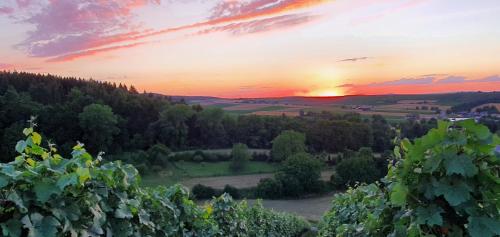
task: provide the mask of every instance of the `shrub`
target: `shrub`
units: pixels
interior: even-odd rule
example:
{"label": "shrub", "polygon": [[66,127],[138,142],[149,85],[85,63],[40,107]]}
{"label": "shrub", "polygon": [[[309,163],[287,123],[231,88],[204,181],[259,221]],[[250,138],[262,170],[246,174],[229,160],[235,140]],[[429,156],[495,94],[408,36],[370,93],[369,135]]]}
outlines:
{"label": "shrub", "polygon": [[210,199],[217,195],[217,193],[215,189],[211,187],[202,185],[200,184],[198,184],[192,187],[192,193],[196,199]]}
{"label": "shrub", "polygon": [[283,187],[281,182],[276,180],[277,179],[269,178],[264,178],[266,179],[261,179],[258,184],[256,190],[256,195],[261,198],[277,199],[283,196]]}
{"label": "shrub", "polygon": [[[298,184],[304,192],[308,193],[313,191],[314,187],[317,187],[320,179],[321,174],[322,162],[314,158],[310,155],[306,153],[298,153],[288,158],[284,163],[283,170],[284,175],[289,177],[288,180],[291,180],[292,177],[298,181],[297,185]],[[284,186],[293,186],[287,183],[283,183]],[[299,196],[303,193],[298,193]]]}
{"label": "shrub", "polygon": [[257,202],[250,207],[244,202],[241,204],[244,208],[247,221],[248,236],[256,237],[267,236],[284,236],[297,237],[299,236],[310,228],[309,223],[303,219],[290,214],[276,212],[263,208],[261,201],[257,199]]}
{"label": "shrub", "polygon": [[155,144],[147,150],[147,154],[150,162],[151,164],[158,165],[163,167],[167,167],[169,162],[168,158],[170,154],[171,153],[169,148],[162,144]]}
{"label": "shrub", "polygon": [[191,161],[192,159],[192,154],[191,154],[188,152],[178,152],[180,153],[176,153],[173,155],[169,156],[170,160],[177,162],[182,161]]}
{"label": "shrub", "polygon": [[352,185],[357,182],[366,183],[371,183],[377,180],[381,176],[379,171],[376,166],[374,159],[370,157],[352,157],[354,158],[343,159],[335,168],[336,172],[341,180],[344,182],[344,185]]}
{"label": "shrub", "polygon": [[192,157],[192,161],[196,162],[200,162],[204,161],[204,160],[203,156],[199,155],[195,155]]}
{"label": "shrub", "polygon": [[225,185],[224,190],[223,188],[222,193],[226,193],[230,195],[232,197],[236,199],[239,199],[241,197],[240,193],[238,189],[234,187],[229,185]]}
{"label": "shrub", "polygon": [[231,153],[232,160],[230,165],[230,169],[234,171],[239,171],[243,169],[248,161],[250,160],[251,156],[248,150],[248,149],[247,145],[239,143],[238,144],[234,144]]}
{"label": "shrub", "polygon": [[[371,183],[381,178],[386,172],[387,168],[385,168],[387,163],[386,158],[375,158],[371,149],[369,148],[360,148],[359,152],[347,151],[343,154],[342,160],[335,166],[336,175],[335,186],[338,186],[340,188],[360,182],[361,183]],[[342,181],[343,183],[339,182]]]}
{"label": "shrub", "polygon": [[271,156],[274,161],[282,161],[286,159],[294,154],[304,152],[306,148],[305,143],[305,134],[289,130],[288,131],[284,131],[272,141],[272,145]]}
{"label": "shrub", "polygon": [[348,189],[345,193],[337,194],[334,197],[331,208],[323,217],[320,223],[318,236],[330,237],[331,236],[373,236],[377,237],[388,236],[388,231],[392,228],[384,228],[384,225],[390,225],[392,222],[392,214],[388,208],[387,200],[387,196],[381,188],[375,184],[371,184]]}

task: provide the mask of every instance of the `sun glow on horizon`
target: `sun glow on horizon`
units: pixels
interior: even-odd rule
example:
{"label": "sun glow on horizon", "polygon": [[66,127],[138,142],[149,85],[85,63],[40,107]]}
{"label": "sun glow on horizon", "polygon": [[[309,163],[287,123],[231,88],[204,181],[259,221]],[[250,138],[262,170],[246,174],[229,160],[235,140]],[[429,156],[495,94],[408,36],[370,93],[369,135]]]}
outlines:
{"label": "sun glow on horizon", "polygon": [[331,97],[342,96],[345,94],[341,91],[336,89],[318,89],[320,90],[315,90],[302,94],[303,96],[320,97]]}

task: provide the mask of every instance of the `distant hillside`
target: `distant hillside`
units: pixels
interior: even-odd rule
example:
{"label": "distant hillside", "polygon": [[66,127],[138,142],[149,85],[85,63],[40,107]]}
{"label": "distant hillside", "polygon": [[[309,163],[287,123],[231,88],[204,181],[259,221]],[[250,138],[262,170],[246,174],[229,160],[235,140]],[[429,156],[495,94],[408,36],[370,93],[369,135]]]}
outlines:
{"label": "distant hillside", "polygon": [[383,105],[394,104],[405,100],[412,101],[431,101],[437,104],[445,105],[458,106],[464,104],[475,105],[470,108],[482,104],[500,102],[500,92],[461,92],[457,93],[437,94],[400,95],[359,95],[332,97],[303,97],[297,96],[273,98],[250,98],[230,99],[213,97],[197,96],[172,96],[173,99],[178,100],[182,99],[189,103],[209,104],[220,103],[244,103],[267,104],[280,104],[303,105],[308,105],[312,106],[317,105]]}

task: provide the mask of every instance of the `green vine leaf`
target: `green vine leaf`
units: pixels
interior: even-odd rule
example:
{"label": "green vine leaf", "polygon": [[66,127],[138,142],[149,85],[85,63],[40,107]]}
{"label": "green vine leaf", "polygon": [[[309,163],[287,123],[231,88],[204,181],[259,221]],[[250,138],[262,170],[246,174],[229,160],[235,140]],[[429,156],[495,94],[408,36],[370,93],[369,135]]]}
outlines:
{"label": "green vine leaf", "polygon": [[465,183],[461,181],[453,183],[446,179],[441,180],[433,183],[435,188],[435,192],[436,196],[443,195],[446,200],[452,206],[457,206],[469,200],[471,196],[470,193],[473,189]]}
{"label": "green vine leaf", "polygon": [[472,237],[488,237],[499,236],[500,234],[500,221],[487,217],[469,217],[469,226],[468,231],[471,236]]}
{"label": "green vine leaf", "polygon": [[478,170],[477,168],[469,157],[463,154],[462,155],[456,156],[448,156],[446,157],[444,162],[446,169],[446,174],[448,175],[457,174],[468,177],[472,177],[477,174]]}
{"label": "green vine leaf", "polygon": [[393,188],[390,196],[391,202],[393,205],[400,206],[404,206],[406,203],[406,199],[408,192],[408,187],[405,185],[400,183],[396,183]]}
{"label": "green vine leaf", "polygon": [[416,209],[417,221],[418,224],[426,224],[430,226],[436,225],[441,226],[443,225],[443,220],[441,214],[445,212],[444,211],[441,207],[433,204],[428,207],[419,207]]}

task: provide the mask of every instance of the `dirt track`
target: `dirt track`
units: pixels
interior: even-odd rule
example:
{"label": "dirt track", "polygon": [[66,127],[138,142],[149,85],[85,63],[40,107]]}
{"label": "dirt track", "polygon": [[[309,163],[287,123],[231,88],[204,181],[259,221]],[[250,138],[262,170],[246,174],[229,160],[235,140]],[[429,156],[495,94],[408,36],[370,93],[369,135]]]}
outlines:
{"label": "dirt track", "polygon": [[[273,174],[255,174],[251,175],[226,176],[214,177],[195,178],[181,181],[180,183],[187,187],[192,188],[194,185],[199,184],[219,189],[223,189],[225,185],[230,185],[239,188],[244,188],[255,187],[261,179],[265,178],[269,178],[273,177]],[[323,171],[321,177],[322,175],[321,179],[327,181],[329,180],[332,173],[332,171]]]}

